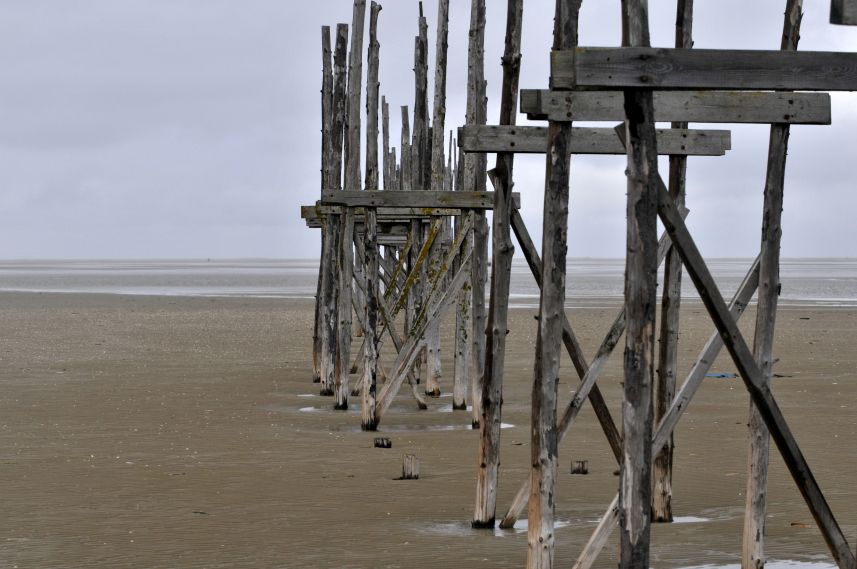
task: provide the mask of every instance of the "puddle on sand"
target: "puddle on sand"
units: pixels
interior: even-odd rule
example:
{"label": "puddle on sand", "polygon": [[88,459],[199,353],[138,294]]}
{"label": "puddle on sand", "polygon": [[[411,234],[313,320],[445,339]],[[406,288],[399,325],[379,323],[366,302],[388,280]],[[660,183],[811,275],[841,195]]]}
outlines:
{"label": "puddle on sand", "polygon": [[312,394],[298,394],[297,397],[302,398],[309,398],[316,397],[316,395]]}
{"label": "puddle on sand", "polygon": [[[450,523],[437,523],[426,526],[421,526],[420,531],[439,535],[458,536],[470,536],[485,535],[485,529],[473,529],[468,522],[454,522]],[[493,531],[493,536],[502,537],[526,533],[528,529],[528,524],[526,519],[516,521],[512,529],[502,529],[495,527]],[[554,529],[559,529],[571,526],[572,522],[569,520],[555,520],[554,525]],[[581,524],[589,522],[580,521]]]}
{"label": "puddle on sand", "polygon": [[707,518],[695,516],[677,516],[673,518],[673,523],[680,524],[698,523],[712,521],[711,518]]}
{"label": "puddle on sand", "polygon": [[304,407],[299,409],[300,412],[315,412],[320,411],[320,409],[316,407]]}

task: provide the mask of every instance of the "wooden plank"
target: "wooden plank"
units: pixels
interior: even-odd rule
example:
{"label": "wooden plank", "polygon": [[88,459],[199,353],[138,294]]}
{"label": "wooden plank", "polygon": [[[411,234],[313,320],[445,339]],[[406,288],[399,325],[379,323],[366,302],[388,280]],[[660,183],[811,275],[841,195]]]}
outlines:
{"label": "wooden plank", "polygon": [[[494,200],[493,192],[481,191],[466,192],[426,191],[417,192],[405,191],[393,191],[375,192],[323,190],[322,195],[322,205],[342,205],[352,207],[380,207],[429,208],[442,208],[473,209],[477,210],[493,208]],[[513,197],[514,201],[513,205],[516,209],[520,207],[520,194],[514,192]]]}
{"label": "wooden plank", "polygon": [[[508,328],[508,310],[512,262],[514,254],[511,232],[511,220],[514,153],[504,152],[497,156],[496,167],[487,173],[495,191],[491,275],[488,317],[486,329],[485,354],[480,410],[480,445],[478,461],[476,497],[472,527],[494,528],[495,522],[500,460],[500,441],[503,379],[505,366],[505,351]],[[504,50],[500,118],[500,125],[515,125],[517,113],[517,99],[520,74],[523,13],[523,0],[510,0],[507,5],[505,45]]]}
{"label": "wooden plank", "polygon": [[857,26],[857,0],[831,0],[830,22],[833,24]]}
{"label": "wooden plank", "polygon": [[346,113],[345,168],[345,189],[353,191],[361,189],[360,148],[361,118],[362,68],[366,0],[354,0],[353,15],[348,75],[348,95]]}
{"label": "wooden plank", "polygon": [[[675,394],[680,316],[682,270],[680,256],[671,248],[665,259],[658,348],[657,372],[655,390],[654,420],[656,425],[666,412]],[[652,505],[652,522],[672,522],[672,476],[674,449],[673,441],[671,436],[669,441],[661,448],[654,451]],[[677,5],[675,47],[692,48],[693,0],[678,0]],[[685,204],[687,157],[672,155],[669,162],[669,190],[680,208]],[[688,128],[688,123],[674,122],[671,126],[674,131]],[[658,151],[662,152],[661,139],[658,138]]]}
{"label": "wooden plank", "polygon": [[[465,152],[484,152],[545,153],[547,146],[547,127],[500,126],[490,125],[459,128],[459,143]],[[722,156],[731,148],[731,132],[724,130],[699,130],[657,129],[659,155],[670,155]],[[574,127],[571,142],[571,154],[624,155],[625,151],[612,128],[594,128]]]}
{"label": "wooden plank", "polygon": [[430,143],[427,88],[428,82],[428,24],[423,14],[422,3],[419,3],[418,34],[415,38],[414,63],[415,81],[415,95],[411,166],[411,176],[412,190],[429,190],[426,174],[430,168]]}
{"label": "wooden plank", "polygon": [[[771,125],[764,192],[759,285],[753,351],[756,364],[762,373],[761,378],[769,387],[772,378],[774,333],[779,290],[779,266],[784,183],[789,133],[789,125]],[[748,422],[749,445],[748,452],[748,465],[742,549],[742,566],[747,567],[757,567],[765,564],[764,540],[767,504],[770,437],[765,423],[755,406],[751,401]],[[802,0],[788,0],[784,20],[781,50],[794,52],[798,45],[802,15]]]}
{"label": "wooden plank", "polygon": [[[654,93],[655,120],[661,122],[750,123],[765,124],[778,123],[831,125],[831,110],[830,95],[826,93],[795,93],[716,91],[658,91]],[[521,90],[521,111],[528,114],[530,119],[618,122],[624,119],[622,91],[576,92],[541,90]]]}
{"label": "wooden plank", "polygon": [[[623,418],[624,450],[620,478],[619,511],[619,569],[649,568],[651,517],[651,485],[653,410],[652,404],[654,371],[653,366],[655,319],[657,292],[657,154],[652,90],[628,90],[624,92],[626,115],[625,125],[627,148],[627,241],[625,279],[626,340],[624,353]],[[648,16],[646,0],[623,0],[623,45],[650,46]],[[557,88],[557,82],[552,79],[552,87]]]}
{"label": "wooden plank", "polygon": [[551,62],[551,81],[554,89],[603,90],[631,88],[690,90],[793,90],[816,91],[857,91],[857,53],[821,52],[794,52],[751,50],[675,49],[643,47],[613,48],[586,47],[553,52]]}

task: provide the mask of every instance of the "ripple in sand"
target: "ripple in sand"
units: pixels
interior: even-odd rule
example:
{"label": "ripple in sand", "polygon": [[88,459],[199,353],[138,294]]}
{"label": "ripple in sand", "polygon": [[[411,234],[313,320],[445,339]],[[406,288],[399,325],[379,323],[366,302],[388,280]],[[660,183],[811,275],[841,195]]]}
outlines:
{"label": "ripple in sand", "polygon": [[[785,560],[767,560],[765,564],[766,569],[836,569],[837,566],[831,563],[820,562]],[[685,568],[688,569],[741,569],[741,564],[727,564],[721,565],[707,564]]]}

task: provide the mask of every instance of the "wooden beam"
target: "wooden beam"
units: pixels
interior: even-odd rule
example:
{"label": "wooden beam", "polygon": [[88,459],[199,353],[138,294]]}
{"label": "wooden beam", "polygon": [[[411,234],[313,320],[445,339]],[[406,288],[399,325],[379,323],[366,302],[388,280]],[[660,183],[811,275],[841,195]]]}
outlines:
{"label": "wooden beam", "polygon": [[[395,207],[420,208],[492,209],[494,202],[493,192],[479,191],[475,192],[415,191],[390,191],[376,192],[323,190],[322,195],[322,205],[341,205],[353,207]],[[514,193],[516,207],[520,207],[520,194]]]}
{"label": "wooden beam", "polygon": [[794,90],[817,91],[857,91],[857,53],[823,52],[794,52],[751,50],[675,49],[643,47],[615,48],[599,48],[587,47],[553,52],[551,62],[551,81],[554,89],[599,90],[611,90],[629,88],[690,90]]}
{"label": "wooden beam", "polygon": [[[730,91],[659,91],[654,93],[655,120],[661,122],[749,123],[762,124],[781,123],[831,125],[831,106],[829,93],[786,93]],[[529,119],[618,122],[624,119],[623,99],[621,91],[576,92],[541,90],[521,90],[521,111],[528,114]]]}
{"label": "wooden beam", "polygon": [[[545,153],[547,146],[547,127],[490,126],[459,127],[459,145],[467,152],[484,152]],[[722,156],[731,148],[731,132],[726,130],[657,129],[659,155],[672,155]],[[574,127],[570,147],[570,154],[624,155],[625,151],[612,128],[594,128]]]}
{"label": "wooden beam", "polygon": [[830,22],[833,24],[857,26],[857,0],[831,0]]}

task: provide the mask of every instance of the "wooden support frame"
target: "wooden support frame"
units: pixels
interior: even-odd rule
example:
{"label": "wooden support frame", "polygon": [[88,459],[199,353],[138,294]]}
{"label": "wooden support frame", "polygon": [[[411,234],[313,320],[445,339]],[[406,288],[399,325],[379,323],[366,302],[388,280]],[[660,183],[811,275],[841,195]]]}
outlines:
{"label": "wooden support frame", "polygon": [[[621,438],[600,395],[596,382],[606,362],[625,330],[625,311],[623,307],[615,318],[608,331],[591,364],[578,368],[581,382],[576,391],[575,395],[567,405],[558,424],[558,442],[562,441],[569,431],[587,398],[591,400],[600,419],[606,412],[607,422],[602,422],[602,427],[607,435],[617,464],[621,464]],[[520,487],[500,524],[502,529],[512,529],[528,501],[530,489],[529,477]],[[663,235],[659,241],[658,260],[660,266],[672,245],[667,235]],[[519,240],[529,241],[529,237],[522,225],[518,225]],[[566,347],[570,354],[580,349],[576,342],[567,342]],[[573,335],[567,317],[563,324],[564,330],[568,330],[568,337]],[[529,246],[523,245],[524,251],[528,250]],[[583,358],[580,354],[573,360]],[[682,214],[687,215],[687,209]]]}
{"label": "wooden support frame", "polygon": [[[661,122],[684,122],[769,124],[779,122],[798,124],[831,125],[831,106],[830,95],[826,93],[794,93],[723,91],[658,91],[654,92],[655,120]],[[521,90],[521,110],[534,120],[562,120],[618,122],[625,119],[622,91],[605,91],[593,92],[579,91]]]}
{"label": "wooden support frame", "polygon": [[585,47],[555,52],[551,60],[551,80],[554,89],[599,90],[634,88],[644,89],[703,90],[707,89],[736,90],[857,91],[857,53],[841,52],[809,52],[754,50],[673,49],[638,46],[626,48],[607,48]]}
{"label": "wooden support frame", "polygon": [[687,271],[743,380],[752,400],[764,421],[797,487],[815,520],[836,563],[842,569],[853,569],[857,564],[857,555],[850,550],[848,543],[832,512],[775,399],[743,336],[722,297],[676,206],[655,169],[651,174],[658,183],[658,198],[657,213],[680,255]]}
{"label": "wooden support frame", "polygon": [[[548,128],[527,126],[503,126],[488,125],[459,128],[459,145],[466,152],[546,153]],[[723,130],[658,129],[658,150],[661,155],[721,156],[731,149],[731,132]],[[623,155],[625,151],[612,128],[594,128],[574,127],[570,150],[570,154]]]}

